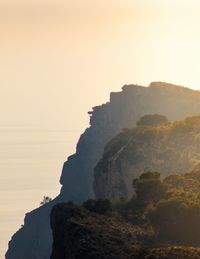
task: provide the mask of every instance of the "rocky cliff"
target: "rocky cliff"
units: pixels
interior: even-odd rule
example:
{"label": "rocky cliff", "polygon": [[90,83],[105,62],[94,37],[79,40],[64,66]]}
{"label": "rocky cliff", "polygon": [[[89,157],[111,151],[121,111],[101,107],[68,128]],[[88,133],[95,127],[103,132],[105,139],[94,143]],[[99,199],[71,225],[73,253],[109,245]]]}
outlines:
{"label": "rocky cliff", "polygon": [[60,181],[62,185],[61,195],[71,200],[78,202],[84,201],[88,198],[93,196],[93,170],[103,152],[103,148],[107,142],[124,128],[129,128],[135,126],[137,120],[142,116],[146,114],[151,114],[158,113],[167,116],[171,121],[183,118],[192,115],[196,115],[200,113],[200,92],[166,83],[154,82],[148,87],[144,87],[136,85],[126,85],[122,88],[122,92],[111,93],[109,102],[100,106],[94,107],[93,111],[89,112],[90,116],[90,126],[81,136],[77,146],[76,154],[69,157],[67,162],[64,165]]}
{"label": "rocky cliff", "polygon": [[106,145],[103,157],[97,165],[95,169],[95,174],[94,189],[97,198],[108,198],[113,201],[117,201],[122,197],[131,198],[134,192],[132,183],[134,178],[136,178],[146,171],[156,171],[160,172],[162,176],[166,176],[172,173],[191,171],[194,167],[198,167],[200,163],[200,116],[193,116],[181,121],[176,121],[173,123],[168,123],[157,125],[141,126],[131,129],[127,129],[114,138]]}
{"label": "rocky cliff", "polygon": [[100,106],[94,107],[90,113],[90,126],[81,136],[77,145],[77,149],[76,154],[68,158],[67,162],[64,163],[63,169],[60,181],[62,185],[61,192],[56,199],[46,205],[35,210],[27,214],[25,218],[25,224],[12,238],[9,244],[9,248],[5,258],[10,259],[45,259],[49,258],[51,252],[52,236],[48,220],[50,211],[53,205],[59,201],[68,200],[72,200],[77,202],[81,202],[94,195],[93,190],[93,170],[102,155],[105,144],[114,136],[120,132],[124,128],[129,128],[135,126],[136,121],[142,116],[146,114],[152,114],[157,113],[165,115],[171,120],[180,119],[190,115],[195,115],[200,113],[200,92],[166,83],[154,82],[148,87],[144,87],[136,85],[125,85],[120,93],[111,93],[109,102]]}

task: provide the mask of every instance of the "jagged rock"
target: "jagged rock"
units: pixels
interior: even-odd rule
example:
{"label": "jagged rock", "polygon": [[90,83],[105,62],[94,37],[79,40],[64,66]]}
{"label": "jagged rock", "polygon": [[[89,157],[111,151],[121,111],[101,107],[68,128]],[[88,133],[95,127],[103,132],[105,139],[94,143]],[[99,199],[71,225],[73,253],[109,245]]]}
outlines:
{"label": "jagged rock", "polygon": [[200,92],[177,86],[160,82],[154,82],[148,87],[144,87],[136,85],[125,85],[122,91],[117,93],[111,93],[109,102],[100,106],[94,107],[92,112],[88,112],[91,116],[90,122],[90,126],[81,136],[77,146],[76,154],[68,158],[64,165],[60,181],[62,185],[61,192],[58,197],[47,205],[48,210],[43,210],[41,207],[28,214],[25,219],[24,227],[15,234],[9,244],[9,248],[5,258],[9,259],[48,259],[51,252],[51,245],[52,241],[51,232],[48,220],[49,212],[52,207],[57,201],[68,200],[72,200],[77,202],[81,202],[94,196],[93,187],[93,170],[96,164],[102,156],[104,147],[107,142],[124,128],[129,128],[134,126],[140,117],[146,114],[161,114],[167,116],[169,120],[174,120],[183,118],[187,116],[199,114],[200,110]]}

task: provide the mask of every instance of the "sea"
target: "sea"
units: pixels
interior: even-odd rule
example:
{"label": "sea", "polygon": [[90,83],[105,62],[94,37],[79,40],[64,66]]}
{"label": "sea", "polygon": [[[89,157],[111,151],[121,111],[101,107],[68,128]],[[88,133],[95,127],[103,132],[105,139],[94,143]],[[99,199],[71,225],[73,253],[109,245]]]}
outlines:
{"label": "sea", "polygon": [[62,171],[63,162],[67,160],[67,157],[75,152],[76,143],[80,134],[80,129],[64,129],[58,128],[53,125],[49,126],[29,125],[0,125],[0,210],[0,258],[5,258],[5,253],[8,247],[8,243],[12,236],[24,223],[24,217],[26,213],[38,207],[44,196],[55,197],[59,192],[61,187],[59,183],[59,179]]}

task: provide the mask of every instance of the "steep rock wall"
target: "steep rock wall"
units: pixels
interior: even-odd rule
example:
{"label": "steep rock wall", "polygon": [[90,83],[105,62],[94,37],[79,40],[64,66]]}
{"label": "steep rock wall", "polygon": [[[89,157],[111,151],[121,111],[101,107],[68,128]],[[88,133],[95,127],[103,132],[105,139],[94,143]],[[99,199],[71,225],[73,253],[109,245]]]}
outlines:
{"label": "steep rock wall", "polygon": [[134,190],[132,185],[133,179],[137,178],[143,173],[147,171],[159,171],[163,177],[173,173],[190,171],[195,167],[199,166],[200,162],[200,116],[196,116],[194,117],[189,117],[182,121],[176,121],[173,123],[167,123],[162,125],[146,126],[140,126],[133,129],[127,129],[113,139],[106,145],[103,157],[96,166],[94,176],[94,189],[97,198],[107,198],[113,201],[118,201],[121,197],[126,198],[131,198],[134,193]]}
{"label": "steep rock wall", "polygon": [[136,122],[142,115],[157,113],[165,115],[171,120],[179,119],[189,115],[200,114],[200,92],[164,83],[154,82],[148,87],[144,87],[136,85],[128,85],[124,86],[122,91],[117,93],[111,93],[109,102],[100,106],[94,107],[92,112],[90,112],[91,117],[90,122],[90,126],[81,136],[77,145],[77,149],[76,154],[68,158],[67,162],[64,163],[62,174],[60,181],[62,185],[61,193],[53,201],[46,205],[45,209],[41,207],[27,214],[25,218],[25,224],[12,238],[9,244],[9,248],[5,258],[10,259],[45,259],[49,258],[51,252],[52,236],[49,224],[49,213],[53,205],[60,201],[72,200],[76,202],[81,202],[94,195],[93,190],[93,170],[96,164],[102,156],[105,144],[114,136],[120,132],[124,128],[134,127]]}

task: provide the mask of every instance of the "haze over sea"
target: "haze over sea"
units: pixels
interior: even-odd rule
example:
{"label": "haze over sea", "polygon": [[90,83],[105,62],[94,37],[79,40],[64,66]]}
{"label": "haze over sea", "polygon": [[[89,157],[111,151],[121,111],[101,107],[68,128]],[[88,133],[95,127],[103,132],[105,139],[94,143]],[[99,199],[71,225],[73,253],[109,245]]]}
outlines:
{"label": "haze over sea", "polygon": [[0,152],[0,202],[1,206],[0,217],[0,258],[4,258],[5,251],[8,241],[13,233],[23,224],[24,214],[38,206],[45,195],[53,197],[59,193],[59,179],[61,172],[63,163],[66,159],[68,155],[74,152],[75,142],[75,137],[77,133],[77,129],[69,130],[60,129],[53,127],[51,129],[34,125],[0,125],[0,143],[1,147]]}

